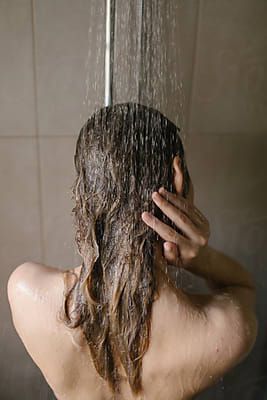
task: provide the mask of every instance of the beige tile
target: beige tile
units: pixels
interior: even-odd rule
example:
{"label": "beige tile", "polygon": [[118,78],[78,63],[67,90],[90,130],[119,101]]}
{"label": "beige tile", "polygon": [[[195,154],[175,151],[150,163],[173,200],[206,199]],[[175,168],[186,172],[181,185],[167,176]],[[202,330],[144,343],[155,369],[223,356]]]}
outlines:
{"label": "beige tile", "polygon": [[77,134],[84,119],[100,105],[104,104],[104,49],[103,45],[104,35],[104,11],[102,2],[85,0],[71,1],[59,0],[55,2],[51,0],[35,0],[35,18],[38,102],[38,109],[40,134],[49,135],[61,134],[68,135]]}
{"label": "beige tile", "polygon": [[115,50],[114,83],[114,102],[139,101],[144,104],[158,109],[174,122],[185,128],[188,111],[192,77],[192,72],[196,23],[198,1],[177,2],[173,1],[152,3],[144,2],[143,11],[138,3],[131,3],[118,0],[116,11]]}
{"label": "beige tile", "polygon": [[243,261],[253,272],[257,271],[257,278],[267,276],[265,267],[267,260],[265,249],[266,245],[267,223],[266,212],[267,194],[266,190],[267,182],[266,174],[267,164],[266,154],[267,146],[267,138],[262,135],[212,135],[191,136],[188,144],[187,155],[188,164],[195,190],[195,204],[209,220],[211,225],[211,242],[214,246]]}
{"label": "beige tile", "polygon": [[1,53],[0,72],[0,135],[35,135],[35,129],[33,71],[32,42],[31,2],[31,0],[15,0],[13,1],[0,1],[0,49]]}
{"label": "beige tile", "polygon": [[198,134],[203,132],[210,133],[222,133],[265,132],[267,128],[267,77],[266,73],[267,61],[267,2],[263,0],[254,1],[250,0],[224,1],[205,0],[201,2],[200,22],[196,58],[191,130]]}
{"label": "beige tile", "polygon": [[182,135],[185,142],[186,139],[188,126],[190,115],[190,106],[192,86],[195,51],[197,28],[197,20],[198,16],[199,0],[182,0],[178,2],[178,17],[177,15],[178,26],[177,39],[181,46],[180,53],[182,88],[184,95],[182,109],[184,116],[182,120]]}
{"label": "beige tile", "polygon": [[36,138],[0,138],[0,160],[1,166],[0,170],[1,192],[1,207],[0,211],[1,217],[0,244],[1,242],[1,282],[5,285],[8,277],[12,270],[19,264],[30,260],[40,262],[41,256],[40,230],[38,182],[38,168],[36,152]]}
{"label": "beige tile", "polygon": [[74,206],[71,196],[71,187],[75,176],[73,160],[75,150],[76,140],[76,136],[64,137],[40,138],[41,162],[42,199],[43,205],[43,218],[45,251],[45,264],[54,265],[60,267],[71,267],[80,265],[80,259],[76,252],[74,244],[74,229],[72,223],[71,211]]}
{"label": "beige tile", "polygon": [[7,281],[12,271],[20,264],[26,261],[41,262],[41,239],[40,230],[38,184],[38,169],[35,138],[0,138],[0,169],[1,197],[0,218],[1,222],[0,239],[0,261],[1,265],[0,276],[0,314],[2,320],[0,334],[0,371],[1,375],[0,390],[2,398],[30,398],[23,390],[28,394],[32,388],[25,383],[30,376],[34,376],[36,370],[31,360],[16,333],[11,318],[7,295]]}

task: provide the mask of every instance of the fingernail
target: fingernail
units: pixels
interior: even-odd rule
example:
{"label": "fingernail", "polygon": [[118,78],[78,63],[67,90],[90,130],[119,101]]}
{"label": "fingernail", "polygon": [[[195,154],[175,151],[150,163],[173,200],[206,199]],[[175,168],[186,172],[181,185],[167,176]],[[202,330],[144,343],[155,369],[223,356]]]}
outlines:
{"label": "fingernail", "polygon": [[160,193],[165,193],[166,191],[164,187],[161,187],[159,190]]}
{"label": "fingernail", "polygon": [[142,218],[149,220],[150,218],[150,213],[146,212],[143,212],[142,214]]}
{"label": "fingernail", "polygon": [[171,245],[169,243],[165,242],[164,244],[164,248],[168,251],[172,250],[171,249]]}

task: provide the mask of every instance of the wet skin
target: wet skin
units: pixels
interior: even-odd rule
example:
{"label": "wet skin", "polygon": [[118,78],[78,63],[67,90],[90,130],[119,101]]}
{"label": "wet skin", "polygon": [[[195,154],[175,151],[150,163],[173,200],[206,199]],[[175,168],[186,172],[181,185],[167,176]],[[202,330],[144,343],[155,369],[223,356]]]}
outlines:
{"label": "wet skin", "polygon": [[[209,225],[207,220],[193,204],[193,187],[191,183],[188,199],[184,199],[180,194],[182,186],[182,176],[177,159],[173,160],[175,193],[165,193],[159,189],[160,196],[152,198],[160,209],[184,232],[184,236],[179,234],[153,216],[148,217],[145,213],[141,214],[143,221],[158,233],[165,242],[164,247],[158,242],[155,247],[155,265],[160,284],[159,297],[153,302],[151,326],[151,338],[149,348],[143,358],[142,380],[144,391],[144,397],[134,396],[131,392],[122,368],[121,396],[116,397],[116,400],[132,400],[137,399],[152,400],[186,400],[218,381],[223,374],[242,360],[250,351],[252,343],[240,341],[238,314],[234,313],[234,309],[222,294],[196,295],[187,293],[182,289],[169,284],[160,271],[163,264],[168,269],[168,264],[185,269],[207,243],[209,235]],[[18,266],[8,280],[8,295],[14,326],[29,354],[40,369],[58,399],[63,400],[112,400],[112,394],[106,383],[96,372],[92,363],[87,344],[80,329],[71,330],[58,321],[57,317],[63,301],[64,283],[64,270],[36,263],[29,262]],[[68,273],[67,287],[72,286],[71,277]],[[79,274],[81,265],[72,270]]]}

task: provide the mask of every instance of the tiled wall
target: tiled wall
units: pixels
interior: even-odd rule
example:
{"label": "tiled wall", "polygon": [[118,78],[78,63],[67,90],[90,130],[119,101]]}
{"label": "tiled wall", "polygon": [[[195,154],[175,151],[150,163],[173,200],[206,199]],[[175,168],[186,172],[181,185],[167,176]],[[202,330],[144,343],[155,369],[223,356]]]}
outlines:
{"label": "tiled wall", "polygon": [[196,192],[196,204],[209,218],[212,230],[210,243],[241,262],[254,276],[257,286],[257,312],[259,320],[259,334],[254,348],[246,360],[226,375],[217,386],[198,396],[197,399],[262,400],[267,396],[267,348],[266,325],[267,317],[266,304],[267,273],[266,266],[267,222],[266,215],[267,193],[267,66],[267,2],[263,0],[201,0],[199,4],[197,32],[195,47],[195,59],[193,67],[192,85],[188,131],[187,154]]}
{"label": "tiled wall", "polygon": [[[10,318],[6,295],[6,282],[11,271],[20,263],[31,260],[65,268],[81,263],[74,247],[71,211],[70,187],[74,178],[73,154],[78,132],[85,119],[97,108],[103,105],[104,93],[104,50],[105,10],[104,1],[90,0],[0,0],[0,178],[2,190],[0,204],[1,227],[0,234],[1,289],[0,368],[0,400],[23,399],[50,399],[54,398],[38,369],[31,360],[14,331]],[[233,370],[215,387],[198,396],[197,399],[223,399],[262,400],[267,393],[266,304],[266,256],[267,144],[267,72],[267,4],[265,0],[179,0],[177,10],[177,41],[180,45],[180,64],[183,87],[184,135],[188,162],[195,188],[196,204],[210,220],[212,232],[211,244],[242,262],[254,275],[258,290],[257,310],[260,321],[260,331],[254,350],[244,362]],[[122,12],[126,2],[118,1],[117,35],[115,76],[120,76],[115,92],[115,101],[136,100],[131,80],[131,54],[127,54],[127,29],[134,21]],[[179,100],[168,97],[161,110],[175,121]],[[124,81],[123,70],[129,79]]]}

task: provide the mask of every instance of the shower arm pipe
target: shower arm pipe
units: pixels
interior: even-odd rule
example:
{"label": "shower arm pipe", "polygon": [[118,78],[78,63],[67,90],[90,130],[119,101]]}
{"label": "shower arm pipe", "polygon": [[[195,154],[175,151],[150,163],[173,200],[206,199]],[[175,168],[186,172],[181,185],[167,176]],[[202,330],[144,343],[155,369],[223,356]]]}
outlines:
{"label": "shower arm pipe", "polygon": [[143,75],[142,62],[143,42],[143,26],[144,6],[144,0],[139,0],[138,5],[138,23],[140,31],[139,30],[140,34],[138,36],[138,48],[137,53],[138,61],[137,66],[138,64],[138,77],[139,75],[138,82],[138,86],[137,90],[138,102],[141,103],[141,88]]}
{"label": "shower arm pipe", "polygon": [[114,39],[115,17],[115,0],[106,0],[106,37],[105,60],[105,106],[110,106],[113,102],[113,76],[114,54]]}

